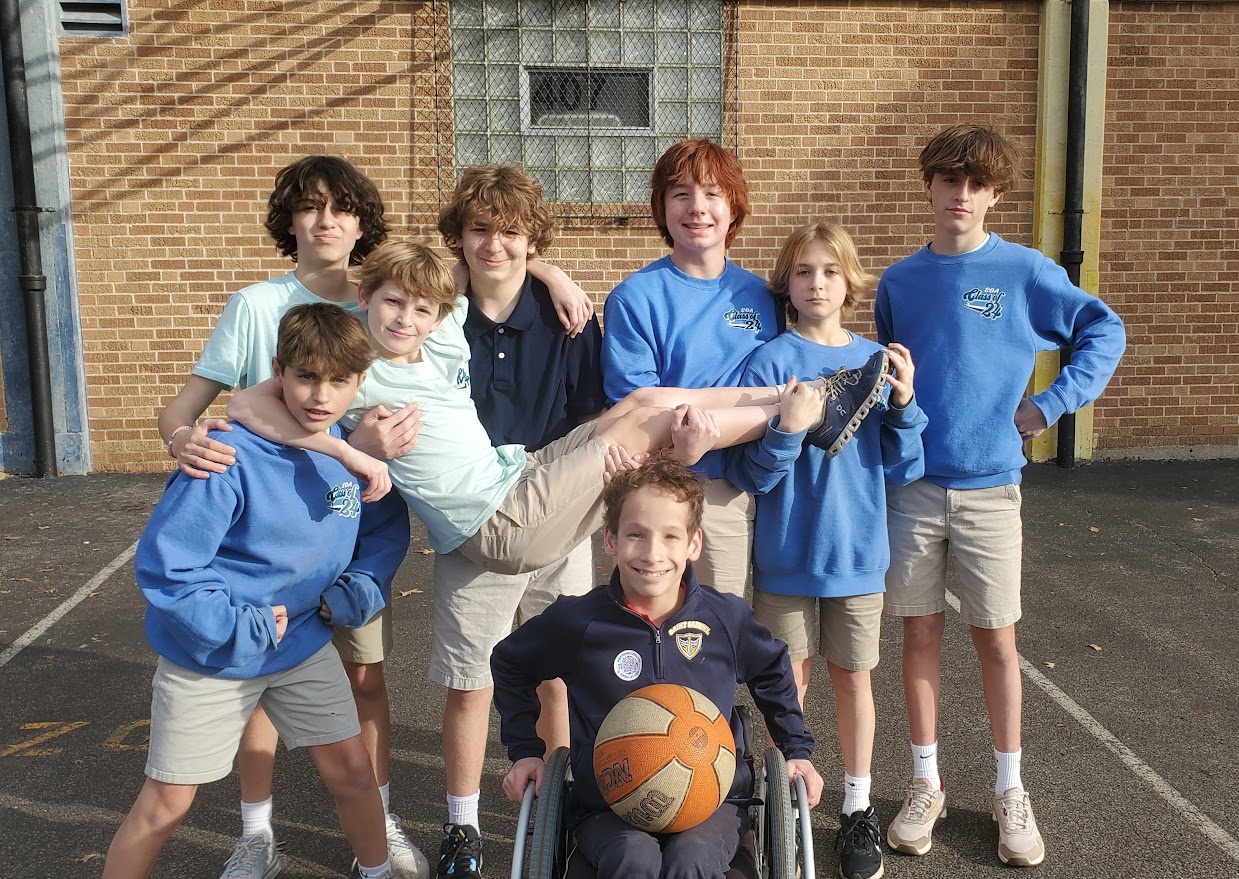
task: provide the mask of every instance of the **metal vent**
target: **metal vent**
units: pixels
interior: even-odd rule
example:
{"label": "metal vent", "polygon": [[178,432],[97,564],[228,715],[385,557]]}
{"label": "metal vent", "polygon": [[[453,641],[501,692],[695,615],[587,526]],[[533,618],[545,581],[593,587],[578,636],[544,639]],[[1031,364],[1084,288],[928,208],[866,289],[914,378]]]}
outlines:
{"label": "metal vent", "polygon": [[127,10],[125,0],[60,0],[60,31],[61,35],[92,37],[122,37],[128,35]]}

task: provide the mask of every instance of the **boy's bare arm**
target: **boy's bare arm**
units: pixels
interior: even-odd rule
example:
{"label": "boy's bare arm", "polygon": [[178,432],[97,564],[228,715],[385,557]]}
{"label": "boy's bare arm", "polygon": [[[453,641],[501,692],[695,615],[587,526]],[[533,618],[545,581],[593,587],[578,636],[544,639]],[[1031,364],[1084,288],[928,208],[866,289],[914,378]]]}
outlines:
{"label": "boy's bare arm", "polygon": [[211,418],[195,423],[226,387],[218,382],[191,374],[178,394],[168,402],[158,417],[158,428],[162,439],[181,471],[192,478],[208,478],[211,473],[221,473],[235,462],[235,450],[230,446],[209,438],[206,434],[212,430],[231,430],[225,419]]}
{"label": "boy's bare arm", "polygon": [[289,412],[278,393],[278,386],[273,378],[234,394],[227,407],[227,417],[244,425],[250,430],[266,439],[289,446],[318,452],[336,459],[358,478],[367,484],[361,500],[368,502],[377,500],[390,491],[391,485],[386,463],[375,459],[352,447],[346,442],[327,433],[312,433],[304,429]]}

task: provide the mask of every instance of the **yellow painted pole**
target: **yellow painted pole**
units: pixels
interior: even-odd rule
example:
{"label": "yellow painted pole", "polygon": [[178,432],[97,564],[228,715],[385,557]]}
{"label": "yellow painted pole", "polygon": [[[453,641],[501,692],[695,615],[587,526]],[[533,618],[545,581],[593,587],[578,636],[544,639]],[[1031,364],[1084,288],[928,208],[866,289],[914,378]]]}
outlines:
{"label": "yellow painted pole", "polygon": [[[1043,0],[1040,32],[1037,133],[1035,151],[1033,246],[1057,262],[1062,247],[1068,72],[1071,0]],[[1089,48],[1086,102],[1085,169],[1084,211],[1081,246],[1085,254],[1080,277],[1081,288],[1097,296],[1099,289],[1099,259],[1108,26],[1108,0],[1074,0],[1089,3]],[[1090,405],[1076,413],[1077,459],[1086,460],[1094,456],[1093,411]],[[1050,385],[1059,372],[1057,351],[1039,354],[1028,392],[1038,393]],[[1031,461],[1050,461],[1056,456],[1057,430],[1052,428],[1025,447]]]}

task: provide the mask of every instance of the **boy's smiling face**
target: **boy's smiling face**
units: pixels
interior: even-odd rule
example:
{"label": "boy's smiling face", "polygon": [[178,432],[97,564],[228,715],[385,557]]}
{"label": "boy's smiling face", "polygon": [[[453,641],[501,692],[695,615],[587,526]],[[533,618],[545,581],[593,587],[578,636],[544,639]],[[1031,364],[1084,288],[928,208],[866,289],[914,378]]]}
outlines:
{"label": "boy's smiling face", "polygon": [[673,243],[673,251],[696,254],[725,254],[727,237],[733,218],[730,202],[720,187],[710,180],[704,183],[688,180],[669,186],[664,199],[665,222]]}
{"label": "boy's smiling face", "polygon": [[359,289],[359,300],[366,315],[366,321],[376,350],[384,359],[398,363],[412,363],[421,361],[421,347],[428,335],[442,324],[439,305],[431,299],[410,294],[396,281],[388,281],[372,292]]}
{"label": "boy's smiling face", "polygon": [[651,617],[669,614],[679,602],[680,585],[688,562],[698,559],[701,551],[702,537],[700,529],[689,530],[689,505],[667,492],[651,486],[641,486],[625,499],[621,508],[616,531],[604,530],[604,550],[616,560],[620,581],[626,598],[633,607]]}
{"label": "boy's smiling face", "polygon": [[529,235],[517,228],[497,225],[489,213],[473,216],[463,229],[460,241],[462,255],[469,269],[471,286],[476,287],[480,284],[500,285],[523,283],[528,260],[536,254]]}

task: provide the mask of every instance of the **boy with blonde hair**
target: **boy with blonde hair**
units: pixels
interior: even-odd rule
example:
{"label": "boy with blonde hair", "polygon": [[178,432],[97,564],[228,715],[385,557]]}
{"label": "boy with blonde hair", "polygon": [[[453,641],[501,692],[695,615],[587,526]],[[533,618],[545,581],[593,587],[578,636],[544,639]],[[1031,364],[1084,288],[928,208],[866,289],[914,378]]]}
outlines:
{"label": "boy with blonde hair", "polygon": [[781,413],[760,442],[731,450],[728,474],[734,484],[754,494],[756,507],[753,605],[757,620],[787,644],[802,706],[817,652],[824,657],[833,689],[844,794],[835,849],[839,851],[839,875],[848,879],[875,879],[884,873],[880,829],[871,801],[871,767],[876,718],[870,672],[879,661],[883,579],[889,560],[886,532],[886,483],[907,484],[923,475],[922,433],[927,420],[913,398],[914,367],[906,349],[893,343],[888,350],[843,328],[843,319],[874,286],[874,278],[862,268],[853,238],[837,224],[819,223],[802,226],[789,235],[777,256],[769,289],[786,310],[790,328],[754,353],[741,381],[746,384],[786,383],[794,400],[801,381],[816,386],[828,397],[846,392],[833,373],[887,358],[894,368],[886,384],[868,402],[879,410],[859,424],[850,443],[835,457],[802,441],[815,416],[812,407],[791,406]]}
{"label": "boy with blonde hair", "polygon": [[[1006,138],[984,125],[960,124],[940,131],[922,149],[919,162],[935,230],[928,246],[890,267],[880,280],[874,309],[879,342],[903,342],[917,360],[917,399],[930,420],[924,433],[925,477],[909,485],[889,487],[888,512],[892,562],[886,578],[886,613],[903,618],[903,675],[913,757],[913,778],[905,803],[886,833],[891,848],[919,856],[931,850],[934,825],[945,816],[946,790],[938,771],[937,726],[948,560],[958,575],[960,617],[968,624],[980,666],[997,767],[992,810],[999,829],[998,856],[1005,865],[1036,866],[1044,860],[1045,849],[1021,775],[1022,684],[1014,628],[1021,615],[1021,470],[1026,461],[1020,444],[1101,395],[1126,346],[1122,322],[1107,305],[1072,284],[1063,269],[1035,250],[1005,241],[984,228],[986,215],[1017,178],[1018,152]],[[1067,346],[1075,350],[1072,359],[1047,390],[1031,397],[1024,396],[1038,350]]]}

